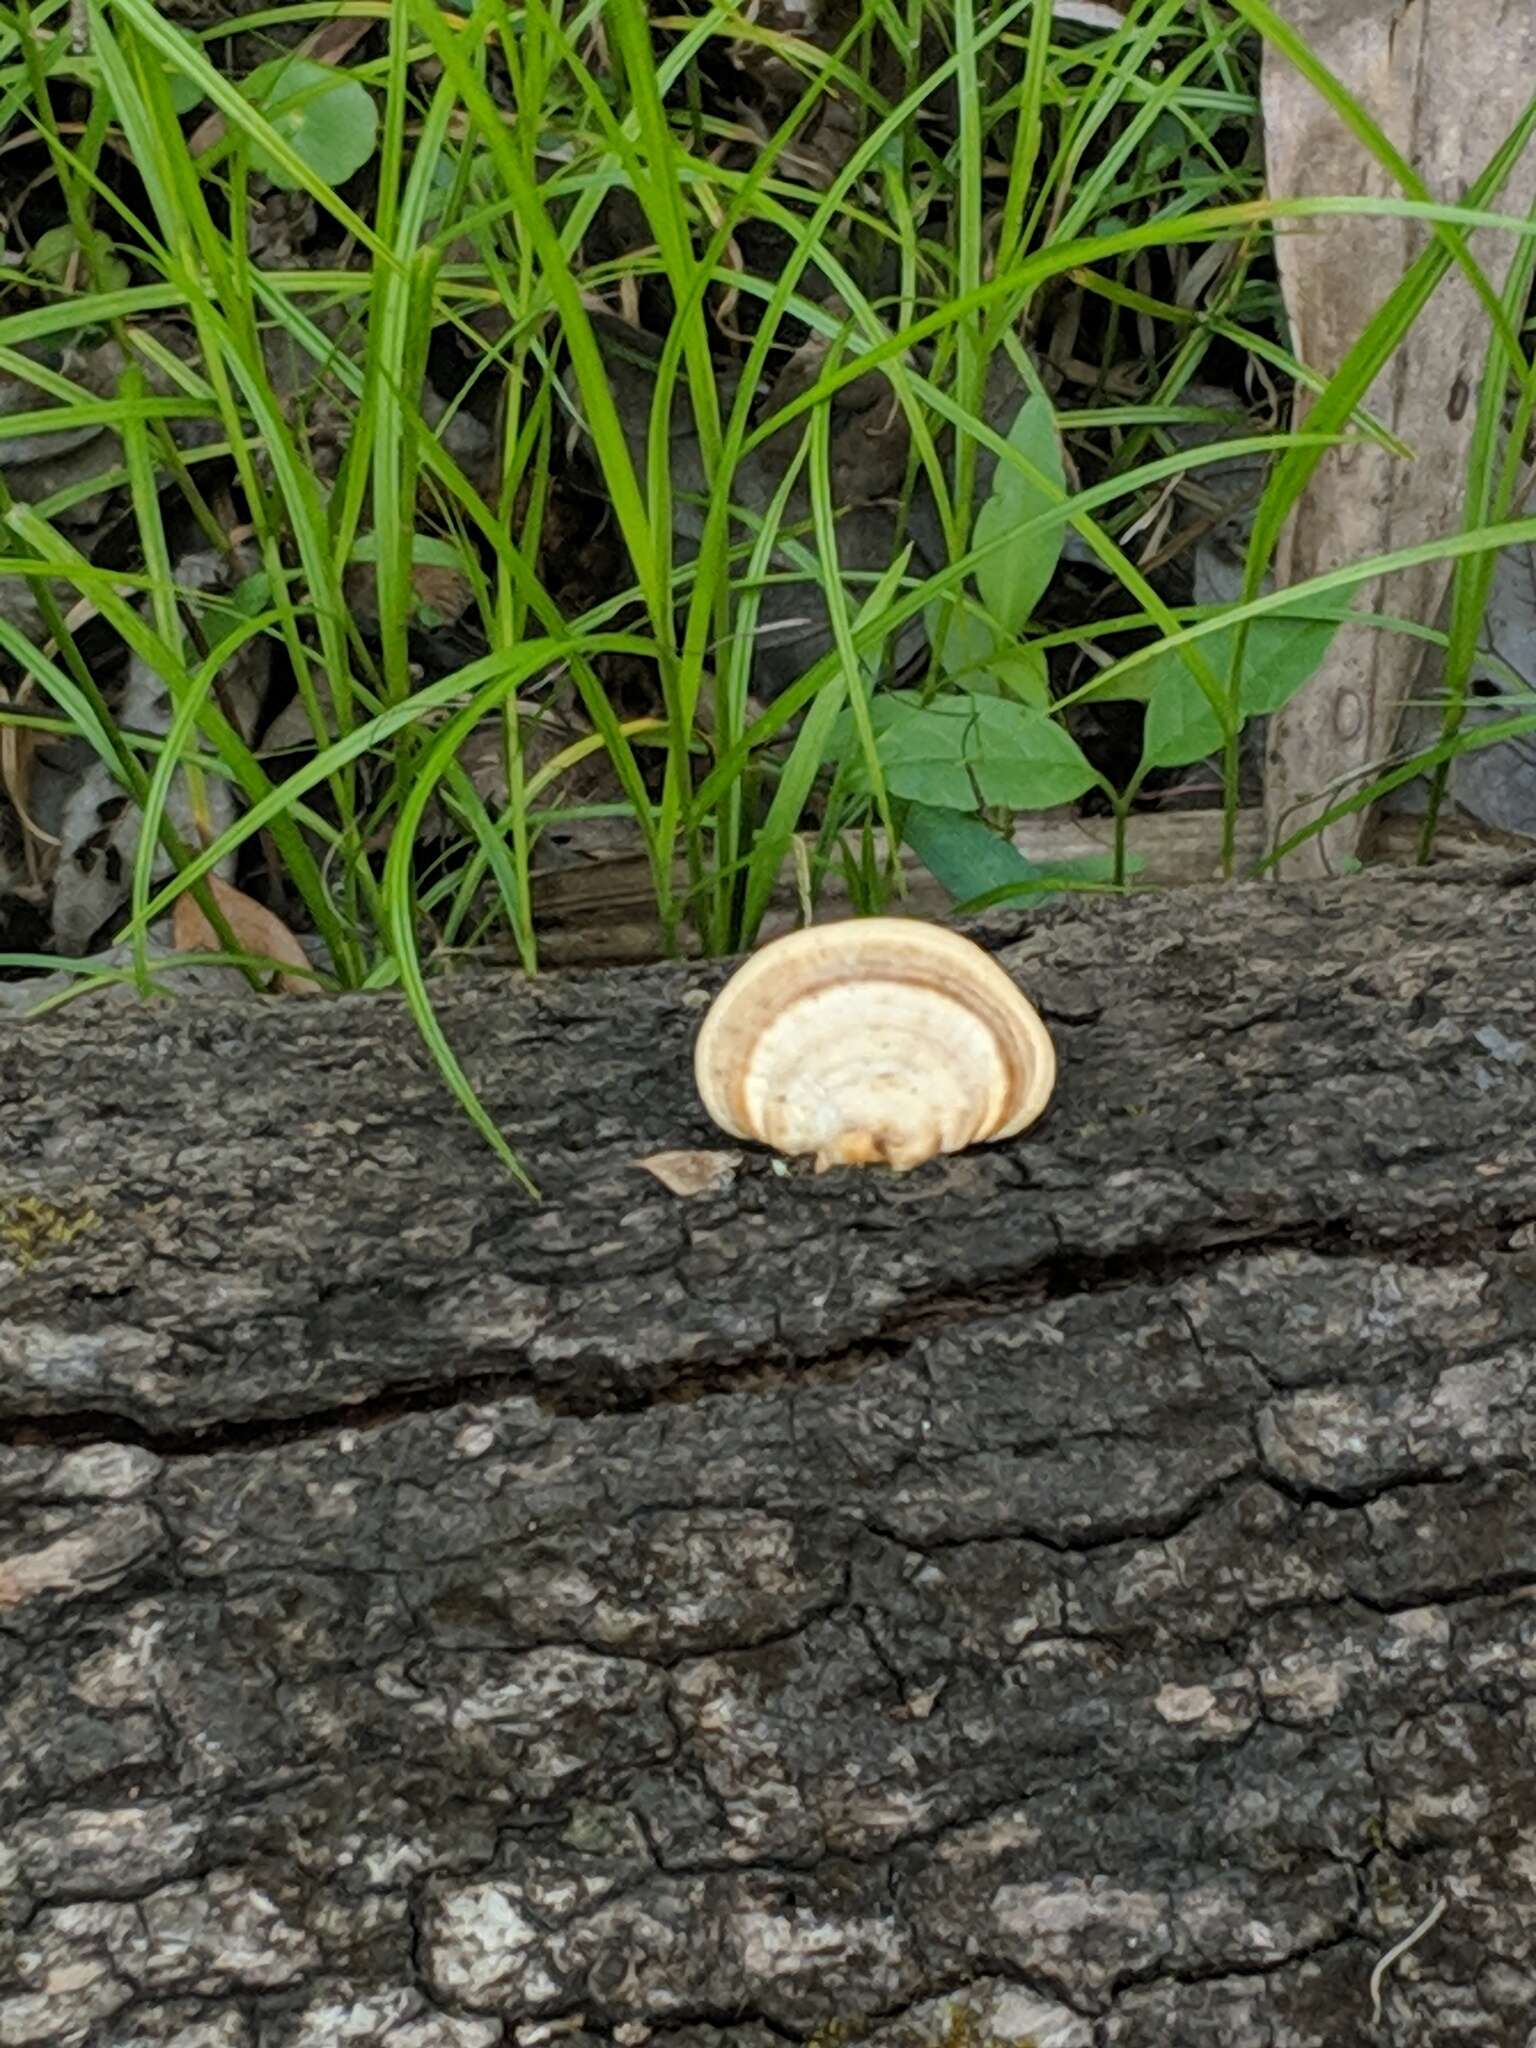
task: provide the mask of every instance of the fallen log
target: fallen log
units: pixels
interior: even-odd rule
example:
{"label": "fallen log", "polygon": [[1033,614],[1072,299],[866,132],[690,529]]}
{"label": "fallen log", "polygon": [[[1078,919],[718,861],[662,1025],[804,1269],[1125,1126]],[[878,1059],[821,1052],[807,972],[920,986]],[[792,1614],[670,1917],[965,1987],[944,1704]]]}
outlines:
{"label": "fallen log", "polygon": [[[548,967],[589,967],[649,962],[667,951],[655,907],[654,879],[648,862],[638,854],[535,874],[533,899],[541,965]],[[1161,888],[1221,882],[1223,819],[1219,810],[1135,814],[1126,835],[1132,875],[1139,886]],[[1064,811],[1020,817],[1011,836],[1014,846],[1029,860],[1045,868],[1105,860],[1114,853],[1114,821]],[[1467,864],[1481,860],[1503,864],[1526,849],[1517,836],[1453,816],[1443,819],[1436,843],[1437,857]],[[900,913],[941,921],[951,917],[954,900],[909,851],[902,851],[902,893],[890,906]],[[1417,865],[1422,822],[1416,815],[1384,816],[1374,823],[1368,852],[1371,864]],[[1262,812],[1245,808],[1237,813],[1234,872],[1238,879],[1254,878],[1267,849]],[[776,888],[758,936],[762,941],[797,927],[802,915],[795,878],[786,872]],[[815,913],[821,921],[854,914],[845,878],[835,867],[822,878]],[[685,925],[681,946],[692,954],[699,950],[696,936]],[[680,864],[674,881],[680,894],[688,891],[687,869]],[[883,849],[883,835],[874,838],[878,858]]]}
{"label": "fallen log", "polygon": [[1525,2043],[1536,1998],[1536,910],[1525,865],[1468,881],[1429,874],[1060,906],[986,937],[1044,1008],[1064,1054],[1058,1100],[1028,1139],[894,1176],[810,1173],[749,1152],[713,1192],[679,1200],[638,1166],[659,1149],[724,1149],[692,1099],[688,1047],[720,966],[440,985],[448,1035],[545,1193],[532,1205],[481,1152],[393,999],[183,1003],[0,1028],[0,2043],[6,2048],[489,2048],[500,2042],[767,2048],[786,2039],[1087,2048],[1347,2048],[1349,2044]]}

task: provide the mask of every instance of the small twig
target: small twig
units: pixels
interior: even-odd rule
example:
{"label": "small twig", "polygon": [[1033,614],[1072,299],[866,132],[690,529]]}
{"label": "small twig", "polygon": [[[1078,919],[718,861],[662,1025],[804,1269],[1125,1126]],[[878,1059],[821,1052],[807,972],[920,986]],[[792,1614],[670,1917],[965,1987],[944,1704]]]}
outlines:
{"label": "small twig", "polygon": [[1382,2013],[1381,1985],[1388,1971],[1434,1927],[1447,1909],[1449,1902],[1447,1895],[1442,1894],[1428,1913],[1410,1932],[1379,1958],[1372,1971],[1369,1981],[1373,2026],[1379,2024]]}

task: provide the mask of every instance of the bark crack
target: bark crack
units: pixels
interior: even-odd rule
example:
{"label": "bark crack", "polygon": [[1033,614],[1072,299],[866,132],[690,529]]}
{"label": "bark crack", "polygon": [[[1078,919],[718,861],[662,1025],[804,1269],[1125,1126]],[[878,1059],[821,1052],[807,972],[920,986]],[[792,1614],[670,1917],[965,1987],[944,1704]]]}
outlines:
{"label": "bark crack", "polygon": [[[1225,1262],[1287,1251],[1358,1261],[1375,1257],[1426,1268],[1475,1262],[1509,1249],[1510,1238],[1530,1220],[1521,1210],[1478,1228],[1357,1235],[1343,1222],[1245,1235],[1221,1232],[1198,1246],[1158,1250],[1149,1247],[1093,1257],[1059,1254],[1042,1261],[1023,1278],[978,1295],[937,1292],[908,1300],[849,1343],[830,1350],[760,1349],[708,1370],[684,1359],[655,1369],[650,1384],[588,1397],[575,1386],[550,1387],[525,1368],[465,1375],[439,1384],[386,1386],[371,1396],[287,1416],[232,1420],[181,1430],[159,1430],[107,1409],[88,1408],[14,1416],[0,1423],[0,1447],[54,1447],[67,1450],[99,1442],[142,1448],[167,1461],[224,1452],[275,1450],[348,1431],[371,1431],[414,1417],[529,1400],[544,1414],[579,1419],[636,1414],[727,1394],[760,1394],[847,1379],[869,1366],[905,1359],[920,1339],[983,1318],[1150,1285],[1170,1289],[1191,1276],[1211,1273]],[[601,1384],[612,1377],[600,1370],[590,1376]]]}

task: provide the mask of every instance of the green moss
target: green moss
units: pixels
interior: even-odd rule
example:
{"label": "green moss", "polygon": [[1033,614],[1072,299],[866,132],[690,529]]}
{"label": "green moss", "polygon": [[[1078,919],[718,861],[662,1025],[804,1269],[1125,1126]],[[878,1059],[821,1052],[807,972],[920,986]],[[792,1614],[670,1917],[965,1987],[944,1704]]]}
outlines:
{"label": "green moss", "polygon": [[41,1195],[0,1196],[0,1253],[6,1254],[22,1271],[98,1226],[101,1218],[85,1203],[69,1210]]}
{"label": "green moss", "polygon": [[954,2003],[949,2009],[945,2031],[937,2044],[937,2048],[1037,2048],[1034,2036],[1004,2038],[980,2032],[976,2016],[970,2007]]}
{"label": "green moss", "polygon": [[835,2019],[820,2026],[808,2037],[806,2048],[846,2048],[868,2031],[868,2023],[854,2020]]}

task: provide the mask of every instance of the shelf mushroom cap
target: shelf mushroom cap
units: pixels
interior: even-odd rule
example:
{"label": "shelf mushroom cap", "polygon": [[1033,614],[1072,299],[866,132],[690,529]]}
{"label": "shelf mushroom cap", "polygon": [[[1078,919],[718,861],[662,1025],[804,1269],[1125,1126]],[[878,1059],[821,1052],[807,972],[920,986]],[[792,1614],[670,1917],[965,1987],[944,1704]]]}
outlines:
{"label": "shelf mushroom cap", "polygon": [[940,1154],[1015,1136],[1039,1118],[1053,1092],[1056,1070],[1054,1045],[1040,1016],[997,962],[973,942],[941,927],[902,918],[861,918],[807,928],[772,941],[750,957],[722,989],[705,1017],[695,1047],[695,1076],[702,1103],[716,1125],[737,1139],[761,1142],[788,1156],[814,1156],[818,1172],[839,1165],[885,1164],[904,1171]]}

